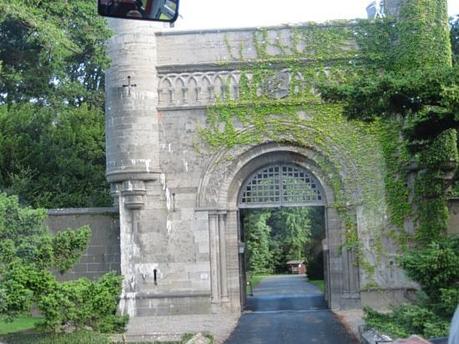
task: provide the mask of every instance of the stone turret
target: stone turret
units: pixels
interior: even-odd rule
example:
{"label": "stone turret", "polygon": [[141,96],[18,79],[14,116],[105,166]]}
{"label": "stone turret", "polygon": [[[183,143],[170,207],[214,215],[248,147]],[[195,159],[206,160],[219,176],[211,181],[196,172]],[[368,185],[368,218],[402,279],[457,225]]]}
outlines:
{"label": "stone turret", "polygon": [[111,66],[106,75],[106,136],[107,158],[107,178],[110,183],[121,183],[127,181],[143,181],[157,179],[159,172],[159,152],[158,123],[156,107],[157,103],[156,40],[154,24],[131,20],[110,19],[109,24],[115,34],[108,43],[108,54],[111,59]]}
{"label": "stone turret", "polygon": [[[140,217],[148,203],[149,191],[160,189],[159,148],[157,105],[157,73],[156,68],[157,58],[155,24],[132,20],[110,19],[109,24],[114,33],[108,44],[108,54],[111,59],[111,66],[106,75],[106,155],[107,164],[106,175],[116,202],[119,206],[121,255],[121,269],[124,279],[120,305],[120,312],[135,316],[136,308],[135,302],[139,275],[137,267],[139,252],[139,233],[137,229],[142,226]],[[155,198],[157,206],[161,207],[158,201],[159,196]],[[148,275],[152,275],[154,270],[150,269]],[[147,276],[145,271],[142,276]]]}

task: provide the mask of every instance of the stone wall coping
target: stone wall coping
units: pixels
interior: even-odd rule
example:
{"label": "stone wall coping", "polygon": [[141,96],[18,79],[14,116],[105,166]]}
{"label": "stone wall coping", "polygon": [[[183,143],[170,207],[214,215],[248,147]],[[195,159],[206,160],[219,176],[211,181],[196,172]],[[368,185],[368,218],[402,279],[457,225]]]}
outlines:
{"label": "stone wall coping", "polygon": [[48,215],[51,216],[58,216],[79,215],[84,215],[107,214],[118,214],[118,209],[113,207],[97,207],[95,208],[64,208],[52,209],[48,209]]}
{"label": "stone wall coping", "polygon": [[207,291],[194,291],[196,292],[191,291],[187,291],[185,292],[176,292],[166,293],[144,292],[137,292],[136,294],[136,298],[139,299],[162,298],[177,298],[198,297],[211,297],[211,293]]}
{"label": "stone wall coping", "polygon": [[261,30],[278,30],[298,28],[319,27],[323,28],[332,27],[342,27],[351,26],[355,25],[351,22],[340,22],[329,22],[321,23],[313,22],[286,24],[282,25],[260,26],[247,27],[227,28],[194,29],[189,30],[185,29],[165,29],[162,31],[155,32],[157,36],[175,36],[195,34],[209,34],[235,32],[240,32],[244,31],[251,32]]}

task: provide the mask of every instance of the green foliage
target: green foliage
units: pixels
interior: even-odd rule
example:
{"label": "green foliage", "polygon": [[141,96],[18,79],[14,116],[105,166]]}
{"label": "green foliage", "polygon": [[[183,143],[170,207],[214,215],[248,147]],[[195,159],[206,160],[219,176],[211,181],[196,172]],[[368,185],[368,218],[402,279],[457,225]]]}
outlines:
{"label": "green foliage", "polygon": [[451,42],[453,57],[453,61],[455,64],[459,63],[459,14],[453,18],[452,17],[450,21],[451,31]]}
{"label": "green foliage", "polygon": [[54,265],[61,273],[65,272],[75,264],[88,245],[91,233],[89,226],[84,226],[78,231],[67,230],[58,232],[52,239],[53,255],[55,261]]}
{"label": "green foliage", "polygon": [[449,321],[441,318],[431,311],[424,307],[417,305],[403,305],[394,309],[392,313],[386,314],[382,314],[367,308],[365,310],[365,319],[366,325],[379,330],[383,333],[388,334],[395,338],[406,338],[413,334],[417,334],[427,338],[447,336],[449,328]]}
{"label": "green foliage", "polygon": [[431,170],[442,169],[447,169],[447,170],[456,165],[459,159],[458,155],[457,140],[457,131],[454,129],[447,129],[440,134],[436,138],[428,148],[428,149],[421,153],[419,160],[420,165],[427,167]]}
{"label": "green foliage", "polygon": [[93,1],[83,0],[64,2],[55,0],[41,1],[12,0],[0,3],[0,59],[2,67],[0,74],[0,103],[10,104],[32,100],[39,103],[48,105],[57,103],[78,105],[84,102],[99,106],[103,103],[103,71],[109,63],[104,50],[105,41],[110,35],[104,19],[98,16]]}
{"label": "green foliage", "polygon": [[111,274],[106,274],[98,282],[93,282],[83,278],[73,281],[65,282],[57,284],[38,300],[38,306],[44,317],[44,321],[39,325],[47,330],[59,331],[65,327],[71,326],[77,328],[85,328],[89,327],[100,332],[114,332],[123,331],[127,321],[127,317],[121,317],[115,316],[118,298],[121,291],[121,285],[122,277]]}
{"label": "green foliage", "polygon": [[306,255],[309,248],[308,244],[311,242],[311,211],[307,208],[282,208],[278,209],[250,210],[244,211],[243,216],[244,239],[247,246],[249,271],[255,274],[259,274],[277,272],[285,272],[287,267],[285,263],[289,260],[303,260],[308,258]]}
{"label": "green foliage", "polygon": [[122,331],[128,319],[116,315],[116,309],[121,289],[121,277],[109,273],[94,283],[85,279],[60,283],[50,271],[58,269],[62,272],[67,270],[77,261],[89,242],[90,230],[87,226],[73,231],[69,230],[52,236],[44,224],[46,213],[42,208],[37,210],[20,206],[17,198],[0,194],[0,315],[12,319],[19,315],[30,313],[32,306],[36,305],[44,318],[41,324],[44,328],[57,332],[68,326],[79,328],[89,327],[104,332]]}
{"label": "green foliage", "polygon": [[105,177],[104,116],[101,110],[83,105],[77,108],[65,107],[57,109],[28,103],[8,106],[0,106],[0,135],[2,143],[0,147],[0,187],[12,194],[19,194],[21,202],[37,207],[65,207],[108,206],[111,202]]}
{"label": "green foliage", "polygon": [[447,319],[450,317],[459,301],[459,238],[448,238],[438,242],[432,242],[424,248],[411,251],[405,254],[401,259],[401,265],[406,271],[409,277],[420,283],[422,290],[428,295],[428,301],[435,310],[444,310],[444,312],[436,312],[442,315]]}
{"label": "green foliage", "polygon": [[112,343],[110,336],[86,330],[84,331],[77,331],[73,333],[61,334],[52,334],[44,333],[40,334],[28,333],[22,333],[12,334],[2,337],[1,340],[8,344],[108,344]]}
{"label": "green foliage", "polygon": [[396,52],[396,63],[393,68],[400,70],[405,69],[420,70],[431,67],[447,66],[451,64],[452,55],[451,57],[450,34],[448,25],[447,4],[447,0],[404,0],[400,6],[400,19],[397,21],[398,41],[394,48]]}
{"label": "green foliage", "polygon": [[325,100],[345,102],[344,110],[347,117],[366,121],[370,121],[376,118],[393,118],[397,116],[403,116],[405,120],[404,134],[410,140],[409,147],[415,151],[420,149],[424,145],[448,128],[455,128],[458,124],[457,111],[459,104],[458,90],[459,76],[459,68],[439,67],[435,68],[416,70],[386,71],[382,74],[363,75],[350,84],[335,85],[330,83],[322,85],[321,92]]}
{"label": "green foliage", "polygon": [[104,128],[103,108],[104,104],[104,71],[109,62],[105,52],[105,42],[110,34],[104,19],[97,15],[96,8],[91,0],[59,1],[53,0],[41,1],[12,0],[0,2],[0,190],[19,195],[21,202],[36,207],[58,207],[105,206],[111,203],[105,179]]}
{"label": "green foliage", "polygon": [[285,267],[286,260],[301,260],[305,259],[305,246],[310,242],[311,238],[310,213],[308,208],[281,208],[281,209],[272,213],[273,221],[272,228],[277,230],[273,232],[273,242],[278,243],[285,259],[282,263]]}
{"label": "green foliage", "polygon": [[266,224],[271,215],[270,212],[262,211],[253,212],[249,212],[244,218],[244,237],[246,245],[249,265],[248,266],[248,270],[254,274],[264,273],[268,273],[272,272],[271,261],[272,258],[269,245],[270,243],[270,236],[271,228]]}

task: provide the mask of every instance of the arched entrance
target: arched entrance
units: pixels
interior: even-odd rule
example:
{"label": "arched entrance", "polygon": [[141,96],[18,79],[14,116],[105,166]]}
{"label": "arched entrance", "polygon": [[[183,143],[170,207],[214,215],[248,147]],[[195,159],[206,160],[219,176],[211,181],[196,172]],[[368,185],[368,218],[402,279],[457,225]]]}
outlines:
{"label": "arched entrance", "polygon": [[[311,228],[307,225],[313,213],[309,210],[321,210],[317,213],[321,218],[320,228],[314,228],[320,232],[315,234],[316,243],[314,249],[321,252],[315,257],[323,255],[323,241],[325,234],[323,209],[316,209],[325,207],[325,196],[321,185],[311,172],[300,166],[290,163],[283,162],[259,168],[244,182],[240,192],[238,205],[240,214],[240,240],[245,249],[241,250],[239,258],[240,264],[241,306],[245,309],[247,293],[251,295],[253,291],[248,272],[260,271],[260,264],[271,273],[275,272],[286,273],[285,266],[288,261],[307,259],[305,250],[307,241],[312,240]],[[263,235],[264,240],[260,241],[259,235],[251,234],[250,239],[247,235],[252,231],[245,224],[248,216],[257,217],[261,213],[270,218],[272,214],[279,219],[272,228],[266,223],[268,232]],[[255,264],[249,264],[251,248],[256,250],[260,246],[260,242],[264,242],[263,248],[269,259],[258,261],[254,270],[249,267]],[[285,230],[286,215],[291,218],[295,217],[296,221],[303,219],[303,231],[297,226],[293,233]],[[328,281],[325,266],[328,261],[322,262],[321,277],[325,283],[324,297],[327,298]],[[297,241],[297,246],[292,253],[291,241]],[[286,239],[289,243],[282,249],[282,243]],[[273,244],[278,250],[272,248]],[[310,234],[309,239],[306,232]],[[250,292],[246,291],[248,286]],[[304,240],[302,244],[298,243]]]}
{"label": "arched entrance", "polygon": [[[240,210],[252,207],[295,206],[322,206],[325,210],[325,239],[323,243],[327,291],[325,297],[330,308],[339,309],[360,307],[359,269],[353,252],[343,248],[345,239],[344,225],[335,204],[335,195],[327,174],[322,169],[317,161],[323,162],[326,158],[318,152],[310,148],[300,147],[284,144],[267,143],[253,147],[240,147],[229,153],[223,152],[215,157],[201,180],[197,200],[200,211],[208,213],[211,269],[211,290],[213,303],[233,310],[240,309],[246,293],[241,285],[241,279],[244,269],[241,265],[241,257],[244,253],[244,243],[240,241],[241,235]],[[350,206],[345,211],[351,216],[356,216],[356,208]],[[231,154],[232,159],[224,158]]]}

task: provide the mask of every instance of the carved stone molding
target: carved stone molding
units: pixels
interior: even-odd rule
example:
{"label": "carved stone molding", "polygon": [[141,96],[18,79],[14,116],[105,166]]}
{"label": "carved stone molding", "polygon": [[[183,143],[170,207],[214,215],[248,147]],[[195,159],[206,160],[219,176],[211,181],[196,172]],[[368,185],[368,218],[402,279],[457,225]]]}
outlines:
{"label": "carved stone molding", "polygon": [[121,186],[121,194],[124,198],[124,203],[127,209],[139,209],[143,208],[145,201],[145,196],[146,192],[145,183],[139,180],[129,180],[123,182]]}
{"label": "carved stone molding", "polygon": [[[159,107],[168,108],[194,106],[205,106],[213,103],[218,99],[225,100],[238,99],[240,95],[240,85],[241,71],[215,71],[188,73],[171,73],[160,75],[158,87],[158,103]],[[263,94],[273,98],[278,99],[288,96],[291,91],[295,93],[301,92],[304,86],[304,78],[302,74],[298,72],[294,73],[286,69],[282,69],[259,85],[258,94]],[[292,81],[296,82],[294,90],[291,90],[291,86]],[[252,79],[252,75],[246,74],[249,81]]]}

